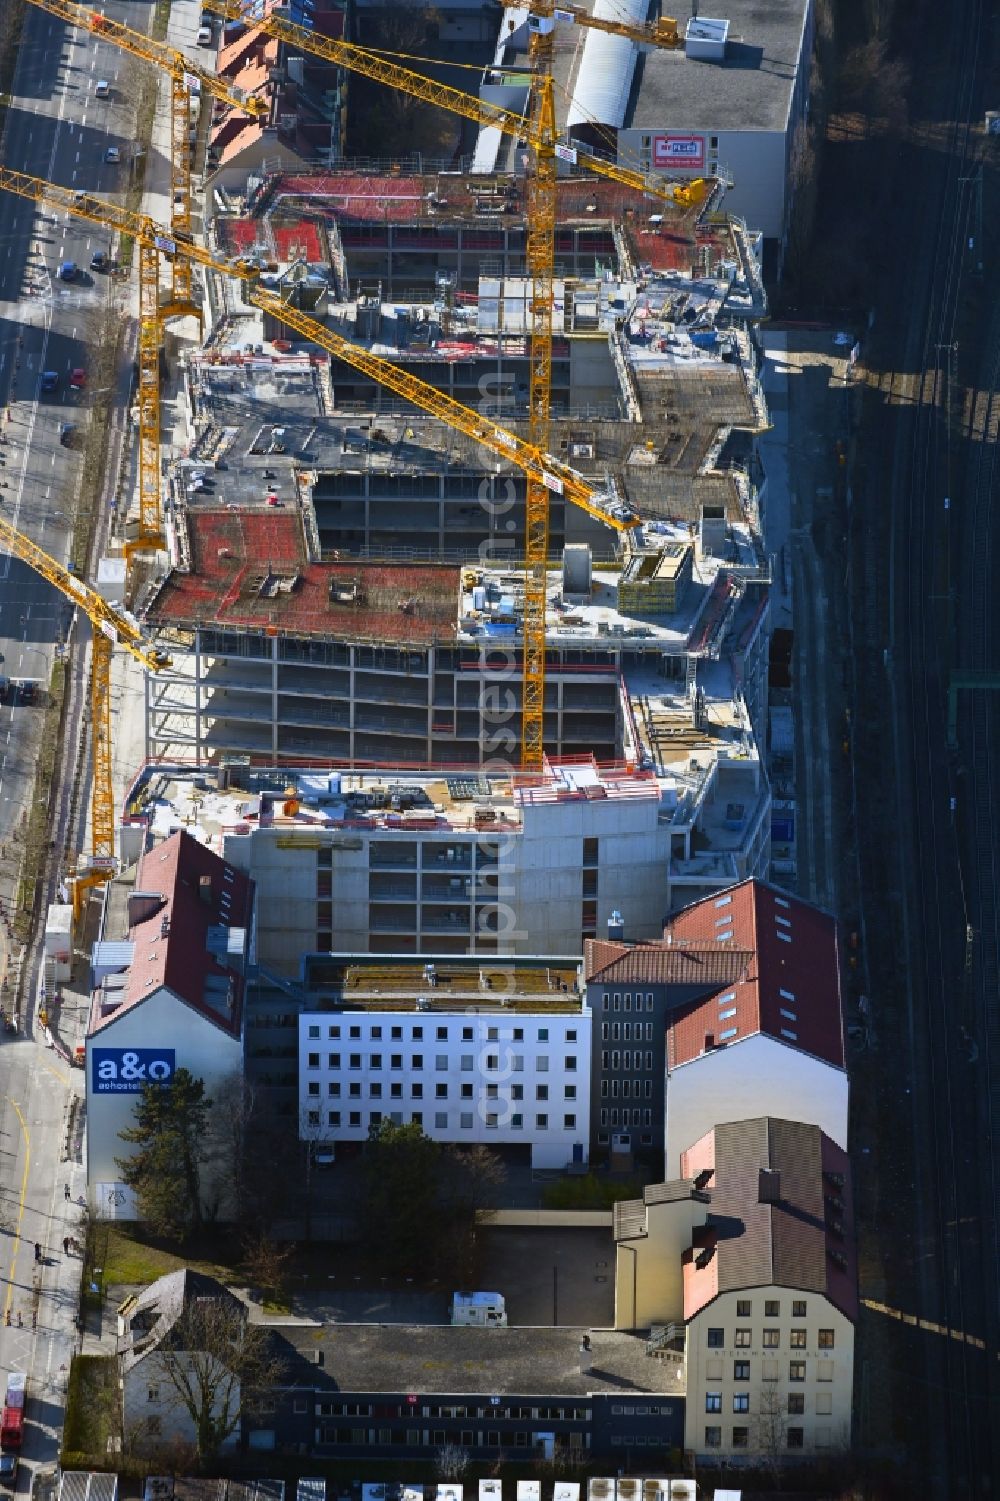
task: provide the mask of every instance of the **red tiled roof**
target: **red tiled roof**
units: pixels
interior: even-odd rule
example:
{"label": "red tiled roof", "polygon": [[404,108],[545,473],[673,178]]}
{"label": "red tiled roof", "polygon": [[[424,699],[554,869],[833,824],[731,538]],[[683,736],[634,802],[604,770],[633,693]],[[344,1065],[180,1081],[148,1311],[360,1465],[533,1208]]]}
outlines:
{"label": "red tiled roof", "polygon": [[[688,1178],[710,1165],[714,1170],[709,1186],[711,1206],[702,1243],[684,1254],[684,1319],[691,1320],[720,1293],[772,1285],[821,1294],[853,1321],[858,1315],[857,1263],[848,1155],[815,1126],[766,1117],[720,1125],[681,1156],[681,1173]],[[761,1169],[778,1174],[775,1202],[761,1202]]]}
{"label": "red tiled roof", "polygon": [[[297,510],[262,508],[236,511],[199,507],[189,512],[187,520],[191,561],[190,572],[173,569],[147,609],[147,618],[156,624],[186,626],[214,623],[298,635],[314,634],[409,644],[456,638],[460,571],[456,566],[425,564],[379,566],[357,562],[310,562]],[[343,581],[344,600],[331,598],[331,583]]]}
{"label": "red tiled roof", "polygon": [[[148,912],[131,924],[128,936],[134,947],[123,1004],[93,1024],[94,1032],[119,1017],[124,1008],[137,1005],[149,995],[164,987],[224,1030],[239,1036],[244,986],[243,976],[208,951],[209,928],[244,928],[250,923],[253,885],[246,876],[182,830],[145,853],[139,865],[133,899],[140,893],[161,899],[150,903]],[[222,982],[229,983],[233,1006],[225,1009],[206,1000],[211,976],[220,982],[212,994],[225,995]]]}
{"label": "red tiled roof", "polygon": [[752,952],[721,945],[696,945],[630,944],[601,940],[586,940],[585,945],[585,978],[596,983],[648,983],[704,987],[709,996],[716,994],[719,988],[743,978],[754,956]]}
{"label": "red tiled roof", "polygon": [[[836,922],[828,913],[759,881],[750,880],[697,902],[672,918],[664,930],[676,943],[732,946],[755,956],[744,977],[731,986],[732,996],[727,1005],[736,1014],[721,1021],[715,997],[694,1004],[673,1016],[667,1036],[671,1068],[701,1055],[708,1033],[719,1043],[762,1032],[838,1067],[844,1067],[844,1045]],[[723,1038],[720,1033],[734,1029],[733,1039]]]}

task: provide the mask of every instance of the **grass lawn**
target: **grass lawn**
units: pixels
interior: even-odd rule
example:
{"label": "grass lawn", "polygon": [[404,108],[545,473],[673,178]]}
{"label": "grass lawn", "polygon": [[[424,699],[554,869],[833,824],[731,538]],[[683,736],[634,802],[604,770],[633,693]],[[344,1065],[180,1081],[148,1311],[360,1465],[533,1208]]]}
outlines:
{"label": "grass lawn", "polygon": [[107,1458],[108,1439],[118,1435],[118,1394],[116,1364],[114,1357],[74,1356],[69,1380],[63,1440],[63,1450]]}
{"label": "grass lawn", "polygon": [[[168,1273],[186,1267],[205,1273],[227,1283],[240,1282],[232,1261],[227,1262],[221,1255],[224,1243],[178,1252],[134,1238],[126,1227],[101,1222],[92,1232],[90,1246],[90,1264],[101,1269],[104,1286],[118,1284],[147,1284]],[[235,1261],[240,1249],[229,1240]]]}

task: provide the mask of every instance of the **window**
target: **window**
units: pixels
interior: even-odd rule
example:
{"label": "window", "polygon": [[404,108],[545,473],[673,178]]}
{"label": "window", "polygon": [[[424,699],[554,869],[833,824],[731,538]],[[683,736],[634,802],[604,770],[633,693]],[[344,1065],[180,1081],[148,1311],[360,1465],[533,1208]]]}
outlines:
{"label": "window", "polygon": [[341,1065],[341,1057],[339,1053],[330,1053],[328,1056],[328,1069],[339,1069]]}
{"label": "window", "polygon": [[763,1347],[772,1349],[780,1347],[780,1331],[777,1329],[764,1329],[763,1334]]}
{"label": "window", "polygon": [[382,1027],[379,1025],[372,1025],[371,1030],[371,1038],[374,1040],[380,1040],[382,1036]]}
{"label": "window", "polygon": [[423,1120],[423,1112],[415,1111],[411,1113],[411,1123],[422,1126]]}
{"label": "window", "polygon": [[485,1123],[488,1129],[496,1129],[498,1125],[498,1117],[497,1113],[491,1112],[492,1113],[487,1113]]}
{"label": "window", "polygon": [[421,1099],[423,1096],[423,1087],[421,1083],[418,1082],[411,1085],[411,1097],[415,1099]]}
{"label": "window", "polygon": [[392,1026],[390,1034],[393,1040],[402,1040],[402,1027],[397,1025],[398,1026]]}
{"label": "window", "polygon": [[461,1113],[460,1118],[460,1125],[461,1129],[471,1129],[473,1125],[473,1117],[472,1113]]}
{"label": "window", "polygon": [[566,1042],[577,1042],[577,1029],[568,1029],[566,1033]]}
{"label": "window", "polygon": [[793,1360],[789,1364],[789,1380],[793,1382],[804,1382],[806,1378],[806,1361]]}
{"label": "window", "polygon": [[369,1090],[370,1098],[376,1099],[380,1099],[382,1094],[382,1087],[380,1083],[371,1083]]}
{"label": "window", "polygon": [[733,1397],[733,1413],[749,1413],[749,1393],[736,1393]]}
{"label": "window", "polygon": [[821,1349],[833,1349],[835,1344],[835,1337],[834,1330],[830,1329],[820,1329],[818,1333],[818,1347]]}
{"label": "window", "polygon": [[780,1303],[776,1300],[765,1300],[764,1312],[766,1318],[780,1318]]}
{"label": "window", "polygon": [[790,1347],[793,1349],[802,1349],[806,1348],[807,1341],[805,1329],[792,1329],[790,1333]]}
{"label": "window", "polygon": [[390,1084],[390,1098],[395,1099],[402,1099],[402,1084],[398,1082],[394,1082]]}
{"label": "window", "polygon": [[498,1054],[488,1054],[486,1057],[486,1068],[490,1071],[496,1071],[498,1068]]}
{"label": "window", "polygon": [[789,1427],[787,1431],[787,1446],[789,1450],[801,1450],[804,1446],[804,1429],[800,1427]]}
{"label": "window", "polygon": [[445,1071],[446,1072],[448,1068],[448,1060],[447,1055],[435,1055],[435,1070],[439,1072]]}
{"label": "window", "polygon": [[460,1087],[460,1095],[463,1100],[471,1100],[473,1097],[473,1086],[470,1084],[462,1084]]}
{"label": "window", "polygon": [[804,1394],[800,1393],[789,1393],[787,1397],[787,1410],[790,1415],[800,1415],[804,1413]]}
{"label": "window", "polygon": [[721,1447],[721,1426],[705,1426],[705,1444],[706,1448],[714,1448]]}
{"label": "window", "polygon": [[158,1437],[161,1433],[161,1418],[157,1415],[150,1415],[145,1421],[146,1431],[148,1435]]}
{"label": "window", "polygon": [[319,1068],[320,1064],[320,1054],[317,1052],[310,1052],[308,1055],[308,1068]]}
{"label": "window", "polygon": [[147,1401],[150,1403],[158,1403],[160,1399],[160,1389],[158,1385],[150,1385],[147,1389]]}
{"label": "window", "polygon": [[310,1025],[308,1029],[308,1037],[311,1039],[318,1039],[320,1035],[320,1029],[318,1025]]}
{"label": "window", "polygon": [[747,1329],[736,1329],[734,1337],[734,1346],[737,1348],[749,1348],[751,1345],[751,1330]]}
{"label": "window", "polygon": [[361,1028],[357,1025],[352,1025],[349,1029],[349,1035],[351,1039],[360,1039],[361,1035]]}
{"label": "window", "polygon": [[436,1040],[447,1040],[448,1035],[447,1026],[440,1026],[436,1028]]}
{"label": "window", "polygon": [[486,1091],[487,1099],[492,1100],[499,1100],[499,1086],[495,1084],[488,1084]]}
{"label": "window", "polygon": [[751,1300],[743,1299],[737,1300],[736,1309],[737,1317],[742,1318],[751,1318]]}
{"label": "window", "polygon": [[577,1066],[577,1058],[573,1055],[566,1055],[564,1059],[564,1065],[565,1071],[570,1072],[575,1071]]}
{"label": "window", "polygon": [[340,1027],[339,1025],[331,1025],[328,1029],[328,1038],[333,1039],[339,1039],[341,1034]]}
{"label": "window", "polygon": [[422,1040],[423,1038],[423,1026],[413,1026],[411,1041]]}
{"label": "window", "polygon": [[546,1027],[540,1027],[537,1034],[538,1040],[547,1042],[549,1039],[549,1029]]}
{"label": "window", "polygon": [[356,1128],[361,1126],[361,1119],[360,1112],[356,1111],[351,1111],[349,1114],[349,1126]]}
{"label": "window", "polygon": [[460,1067],[461,1071],[472,1071],[474,1066],[474,1059],[473,1055],[461,1055],[460,1060]]}
{"label": "window", "polygon": [[734,1381],[750,1381],[750,1362],[747,1360],[734,1360],[733,1377]]}
{"label": "window", "polygon": [[309,1126],[318,1126],[320,1123],[319,1111],[309,1111],[307,1117],[307,1122]]}
{"label": "window", "polygon": [[723,1348],[725,1343],[724,1334],[724,1329],[709,1327],[707,1331],[707,1348]]}
{"label": "window", "polygon": [[361,1066],[361,1055],[358,1053],[353,1053],[349,1055],[349,1067],[353,1070],[360,1070]]}
{"label": "window", "polygon": [[401,1054],[390,1054],[390,1067],[394,1070],[402,1069],[403,1063]]}
{"label": "window", "polygon": [[376,1126],[380,1125],[383,1117],[381,1111],[371,1111],[369,1119],[371,1125]]}
{"label": "window", "polygon": [[470,1027],[463,1027],[462,1032],[462,1040],[468,1041],[473,1039],[473,1029]]}
{"label": "window", "polygon": [[523,1115],[519,1113],[512,1113],[510,1120],[512,1129],[523,1129]]}
{"label": "window", "polygon": [[549,1072],[549,1059],[547,1055],[539,1055],[536,1059],[536,1072]]}
{"label": "window", "polygon": [[543,1130],[548,1129],[548,1118],[547,1114],[536,1114],[536,1129]]}
{"label": "window", "polygon": [[537,1085],[535,1093],[536,1100],[541,1101],[548,1101],[548,1085]]}
{"label": "window", "polygon": [[815,1399],[815,1410],[818,1415],[832,1415],[832,1392],[817,1392]]}
{"label": "window", "polygon": [[792,1316],[795,1318],[805,1318],[807,1314],[807,1306],[805,1300],[793,1300],[792,1307]]}
{"label": "window", "polygon": [[833,1380],[834,1372],[834,1362],[829,1359],[820,1359],[817,1363],[816,1379],[821,1382],[828,1382]]}
{"label": "window", "polygon": [[705,1399],[705,1408],[706,1412],[715,1413],[721,1413],[722,1409],[722,1397],[721,1392],[707,1392]]}
{"label": "window", "polygon": [[341,1123],[341,1114],[339,1110],[332,1110],[328,1112],[328,1124],[333,1127],[339,1127]]}
{"label": "window", "polygon": [[435,1112],[435,1129],[442,1130],[447,1128],[448,1119],[447,1112]]}
{"label": "window", "polygon": [[568,1113],[564,1115],[564,1129],[571,1130],[575,1129],[576,1125],[576,1115]]}
{"label": "window", "polygon": [[438,1083],[435,1087],[435,1099],[447,1099],[448,1095],[448,1088],[447,1084]]}
{"label": "window", "polygon": [[519,1101],[524,1099],[524,1087],[518,1083],[511,1086],[510,1092],[510,1096],[513,1101]]}
{"label": "window", "polygon": [[732,1447],[745,1449],[749,1447],[749,1429],[745,1426],[734,1426],[732,1432]]}
{"label": "window", "polygon": [[413,1070],[418,1071],[422,1070],[424,1066],[423,1054],[415,1054],[411,1056],[411,1066]]}
{"label": "window", "polygon": [[356,1099],[361,1097],[361,1084],[357,1082],[353,1082],[349,1084],[349,1098]]}
{"label": "window", "polygon": [[515,1027],[513,1030],[513,1041],[523,1041],[524,1035],[524,1031],[522,1027]]}
{"label": "window", "polygon": [[318,1096],[320,1092],[319,1081],[309,1082],[307,1091],[309,1096]]}
{"label": "window", "polygon": [[564,1098],[567,1100],[575,1101],[577,1097],[575,1085],[568,1085],[564,1087]]}

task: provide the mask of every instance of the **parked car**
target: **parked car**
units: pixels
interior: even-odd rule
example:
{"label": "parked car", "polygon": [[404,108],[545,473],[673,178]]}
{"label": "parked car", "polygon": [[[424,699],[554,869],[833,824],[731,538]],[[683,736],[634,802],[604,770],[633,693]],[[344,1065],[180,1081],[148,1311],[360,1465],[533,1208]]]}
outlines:
{"label": "parked car", "polygon": [[209,25],[200,25],[197,35],[197,45],[202,46],[211,46],[214,39],[214,28]]}
{"label": "parked car", "polygon": [[40,388],[43,393],[51,393],[57,391],[59,387],[59,376],[58,372],[52,371],[43,371],[40,380]]}

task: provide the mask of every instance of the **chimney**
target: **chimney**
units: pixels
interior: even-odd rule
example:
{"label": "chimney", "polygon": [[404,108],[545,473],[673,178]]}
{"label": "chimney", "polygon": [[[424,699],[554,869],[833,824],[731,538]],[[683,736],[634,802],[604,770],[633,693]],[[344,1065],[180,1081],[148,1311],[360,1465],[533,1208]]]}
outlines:
{"label": "chimney", "polygon": [[624,921],[621,913],[617,909],[613,911],[608,920],[607,927],[607,936],[609,941],[624,942]]}
{"label": "chimney", "polygon": [[589,1373],[592,1367],[592,1357],[591,1340],[589,1334],[584,1334],[581,1339],[579,1348],[580,1370],[580,1375],[585,1375]]}
{"label": "chimney", "polygon": [[212,905],[212,883],[211,876],[206,874],[199,877],[199,897],[202,903],[208,905]]}
{"label": "chimney", "polygon": [[715,1045],[715,1038],[714,1033],[706,1033],[704,1037],[704,1051],[707,1052],[714,1049]]}
{"label": "chimney", "polygon": [[781,1202],[781,1175],[778,1169],[761,1168],[759,1171],[758,1200],[760,1204],[776,1204]]}

